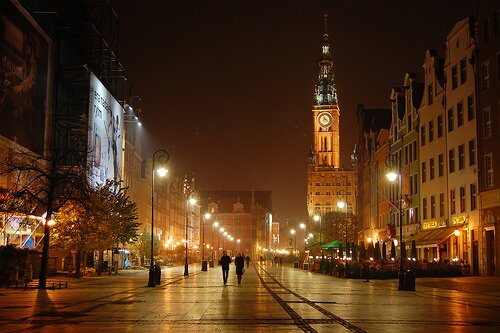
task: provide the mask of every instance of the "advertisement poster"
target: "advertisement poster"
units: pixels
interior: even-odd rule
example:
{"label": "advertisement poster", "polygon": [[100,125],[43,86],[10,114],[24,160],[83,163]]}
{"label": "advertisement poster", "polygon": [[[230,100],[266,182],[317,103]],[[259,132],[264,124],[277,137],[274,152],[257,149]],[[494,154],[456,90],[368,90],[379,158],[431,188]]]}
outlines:
{"label": "advertisement poster", "polygon": [[49,43],[48,39],[39,27],[35,25],[31,17],[23,10],[19,8],[10,1],[0,1],[0,135],[5,137],[38,154],[43,154],[44,142],[45,120],[48,85],[48,69]]}
{"label": "advertisement poster", "polygon": [[122,107],[111,94],[102,84],[92,72],[90,78],[89,107],[89,127],[88,144],[90,151],[90,159],[89,163],[90,179],[92,185],[101,185],[105,183],[107,179],[113,179],[120,180],[122,175],[122,139],[123,117],[124,112]]}

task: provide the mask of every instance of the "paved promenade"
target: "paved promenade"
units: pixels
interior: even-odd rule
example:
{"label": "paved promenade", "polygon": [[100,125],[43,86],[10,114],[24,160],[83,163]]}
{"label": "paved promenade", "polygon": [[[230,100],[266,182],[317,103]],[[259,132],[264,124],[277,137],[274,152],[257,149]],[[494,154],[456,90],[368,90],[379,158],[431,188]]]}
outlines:
{"label": "paved promenade", "polygon": [[119,275],[71,280],[67,289],[44,291],[0,288],[0,332],[239,332],[476,332],[500,332],[500,279],[475,277],[440,279],[417,279],[417,292],[397,291],[395,280],[364,282],[314,274],[287,266],[273,266],[269,264],[262,267],[256,265],[247,269],[241,285],[237,285],[234,266],[231,267],[229,282],[224,287],[220,267],[201,273],[199,265],[191,265],[189,277],[183,277],[183,267],[163,268],[162,273],[162,285],[147,289],[148,271],[122,271]]}

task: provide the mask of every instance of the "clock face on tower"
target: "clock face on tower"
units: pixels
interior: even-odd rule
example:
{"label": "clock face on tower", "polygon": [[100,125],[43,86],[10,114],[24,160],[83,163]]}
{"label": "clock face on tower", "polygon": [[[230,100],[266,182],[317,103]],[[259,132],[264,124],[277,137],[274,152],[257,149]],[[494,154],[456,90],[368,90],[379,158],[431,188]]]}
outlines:
{"label": "clock face on tower", "polygon": [[332,117],[330,113],[328,112],[321,112],[317,117],[318,125],[319,123],[320,127],[325,128],[325,129],[331,126],[332,122]]}

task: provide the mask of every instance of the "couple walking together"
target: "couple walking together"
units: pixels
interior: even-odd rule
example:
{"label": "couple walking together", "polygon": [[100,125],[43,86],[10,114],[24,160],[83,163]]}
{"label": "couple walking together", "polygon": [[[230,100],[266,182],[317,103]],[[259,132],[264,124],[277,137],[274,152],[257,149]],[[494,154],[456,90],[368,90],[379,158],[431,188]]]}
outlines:
{"label": "couple walking together", "polygon": [[[220,262],[222,269],[224,286],[227,282],[229,271],[229,266],[232,261],[230,257],[227,254],[227,252],[228,251],[224,250]],[[244,257],[241,252],[239,252],[235,259],[236,272],[238,281],[238,284],[242,284],[241,283],[242,276],[244,272],[244,264],[245,262]]]}

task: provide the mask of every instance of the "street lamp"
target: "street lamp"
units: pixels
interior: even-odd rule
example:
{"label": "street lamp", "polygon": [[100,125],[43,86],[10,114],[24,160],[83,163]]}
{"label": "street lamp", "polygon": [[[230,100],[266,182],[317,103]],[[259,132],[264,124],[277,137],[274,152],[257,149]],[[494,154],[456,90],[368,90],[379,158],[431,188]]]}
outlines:
{"label": "street lamp", "polygon": [[319,241],[321,248],[321,253],[322,259],[323,261],[323,256],[322,239],[322,219],[321,215],[317,214],[316,215],[315,214],[313,218],[317,223],[319,220],[320,228],[319,237]]}
{"label": "street lamp", "polygon": [[[214,241],[213,237],[214,229],[217,229],[219,225],[219,222],[215,221],[212,225],[212,233],[211,231],[212,245],[211,256],[210,267],[214,267]],[[217,250],[218,252],[218,249]]]}
{"label": "street lamp", "polygon": [[211,214],[208,212],[207,211],[204,215],[205,221],[203,224],[202,229],[202,242],[203,246],[202,251],[202,271],[207,271],[208,269],[207,261],[206,261],[204,256],[205,248],[205,222],[211,218]]}
{"label": "street lamp", "polygon": [[188,276],[189,275],[188,266],[188,231],[189,211],[189,207],[190,203],[192,205],[196,204],[197,200],[196,198],[197,190],[194,186],[187,184],[187,178],[185,178],[184,189],[184,193],[186,197],[186,216],[185,231],[186,235],[185,242],[185,259],[184,276]]}
{"label": "street lamp", "polygon": [[[149,279],[147,287],[155,287],[156,285],[155,281],[154,260],[154,192],[154,188],[155,170],[160,177],[164,177],[169,171],[163,166],[169,161],[169,154],[164,150],[161,149],[154,152],[152,159],[152,172],[151,195],[151,255],[150,260]],[[157,171],[155,168],[155,163],[157,160],[161,164]]]}
{"label": "street lamp", "polygon": [[[399,183],[399,198],[398,202],[399,234],[400,256],[400,269],[398,275],[399,282],[398,286],[398,290],[405,290],[404,281],[403,261],[404,259],[402,255],[403,253],[403,245],[402,224],[403,220],[402,219],[402,179],[401,160],[399,156],[395,154],[388,156],[386,160],[386,164],[390,169],[386,176],[390,182],[395,182],[397,179]],[[394,169],[395,163],[397,163],[397,170]]]}
{"label": "street lamp", "polygon": [[[340,190],[336,193],[342,195],[342,193],[345,197],[345,201],[341,200],[337,202],[337,206],[340,210],[341,209],[345,208],[345,238],[346,250],[347,248],[348,236],[348,232],[347,213],[347,192],[343,190]],[[346,258],[347,256],[347,249],[346,251]]]}

